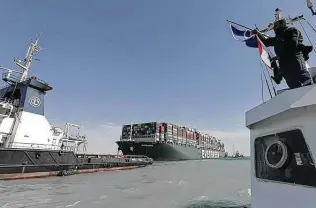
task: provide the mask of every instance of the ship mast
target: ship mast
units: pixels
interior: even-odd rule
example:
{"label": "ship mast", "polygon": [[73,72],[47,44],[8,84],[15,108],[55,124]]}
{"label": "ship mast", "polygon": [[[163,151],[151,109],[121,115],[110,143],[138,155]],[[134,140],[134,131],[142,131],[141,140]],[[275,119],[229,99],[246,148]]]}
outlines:
{"label": "ship mast", "polygon": [[233,152],[232,156],[236,155],[235,154],[235,147],[233,143]]}
{"label": "ship mast", "polygon": [[281,15],[281,11],[278,7],[275,11],[275,21],[281,20],[282,16]]}
{"label": "ship mast", "polygon": [[43,50],[39,45],[39,40],[38,38],[33,42],[31,42],[28,48],[25,58],[22,60],[15,58],[14,61],[15,64],[18,65],[21,70],[15,70],[1,66],[0,65],[0,69],[7,71],[8,72],[3,73],[2,77],[2,81],[3,80],[11,85],[16,85],[16,84],[24,81],[28,78],[28,74],[31,68],[31,66],[34,56],[40,51],[38,50]]}
{"label": "ship mast", "polygon": [[32,62],[34,57],[38,52],[41,49],[39,45],[39,39],[36,39],[35,42],[31,42],[30,46],[29,46],[25,57],[23,61],[17,58],[14,59],[14,62],[20,67],[22,71],[21,72],[21,77],[19,81],[22,82],[26,80],[28,76],[29,70],[30,72]]}

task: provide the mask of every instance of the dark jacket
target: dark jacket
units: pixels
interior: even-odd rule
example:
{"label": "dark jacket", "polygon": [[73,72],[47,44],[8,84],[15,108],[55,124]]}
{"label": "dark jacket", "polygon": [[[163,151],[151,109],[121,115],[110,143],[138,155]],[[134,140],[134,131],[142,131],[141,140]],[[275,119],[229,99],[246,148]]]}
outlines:
{"label": "dark jacket", "polygon": [[291,59],[298,55],[302,55],[302,52],[303,38],[300,31],[297,29],[293,27],[288,27],[283,31],[278,33],[277,32],[275,37],[267,38],[268,39],[260,38],[264,44],[268,47],[269,46],[274,46],[274,50],[276,55],[282,60]]}
{"label": "dark jacket", "polygon": [[303,37],[298,29],[291,27],[286,27],[284,30],[275,32],[277,36],[265,39],[260,33],[258,36],[266,47],[273,46],[275,53],[278,58],[279,64],[279,68],[273,66],[274,76],[278,84],[282,80],[281,76],[285,78],[286,81],[290,88],[294,88],[300,86],[311,79],[308,73],[306,68],[305,61],[309,59],[308,54],[312,51],[313,47],[311,46],[305,46],[303,43]]}
{"label": "dark jacket", "polygon": [[306,62],[309,58],[309,53],[313,50],[313,46],[305,46],[303,43],[303,37],[300,31],[297,29],[293,27],[287,27],[283,32],[277,33],[275,37],[268,38],[266,39],[262,36],[259,33],[259,36],[258,36],[261,40],[267,47],[272,46],[274,46],[274,49],[276,54],[280,59],[284,59],[293,58],[293,56],[302,55]]}

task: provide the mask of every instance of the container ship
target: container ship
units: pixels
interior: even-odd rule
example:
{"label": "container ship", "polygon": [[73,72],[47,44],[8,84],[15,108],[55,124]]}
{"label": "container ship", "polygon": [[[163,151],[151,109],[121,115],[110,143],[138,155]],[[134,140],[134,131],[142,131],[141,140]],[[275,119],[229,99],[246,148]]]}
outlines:
{"label": "container ship", "polygon": [[2,79],[6,84],[0,90],[0,180],[32,178],[52,176],[62,176],[83,173],[114,170],[131,169],[152,164],[153,160],[145,156],[137,155],[130,156],[124,155],[87,154],[86,150],[87,140],[86,136],[81,133],[81,125],[67,123],[64,129],[57,127],[51,125],[44,114],[44,95],[53,89],[48,83],[33,76],[28,78],[28,73],[30,69],[33,58],[40,49],[38,39],[31,43],[23,60],[15,59],[14,62],[19,66],[20,70],[13,70],[0,66],[0,68],[6,72],[2,74]]}
{"label": "container ship", "polygon": [[145,155],[156,161],[170,161],[189,160],[210,159],[214,159],[224,157],[228,154],[225,152],[224,143],[210,135],[201,133],[195,129],[189,128],[168,123],[156,122],[152,122],[146,123],[124,125],[122,127],[122,134],[119,141],[117,141],[118,149],[120,151],[125,155]]}

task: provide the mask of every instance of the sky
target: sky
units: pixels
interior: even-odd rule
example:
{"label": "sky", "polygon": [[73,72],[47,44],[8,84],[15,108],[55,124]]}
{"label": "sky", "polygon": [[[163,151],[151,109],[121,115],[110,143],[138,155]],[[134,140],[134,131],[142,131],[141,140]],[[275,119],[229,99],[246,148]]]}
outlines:
{"label": "sky", "polygon": [[[262,103],[261,88],[261,69],[257,49],[249,48],[233,39],[226,18],[246,25],[253,28],[256,24],[260,29],[274,20],[274,9],[280,6],[284,16],[294,16],[303,14],[313,23],[312,17],[303,0],[275,0],[255,1],[245,0],[241,1],[225,0],[163,0],[159,1],[147,0],[121,0],[65,1],[61,0],[47,1],[24,1],[10,0],[2,3],[0,11],[0,65],[17,69],[13,62],[14,57],[24,58],[29,42],[42,32],[40,43],[44,50],[37,57],[40,61],[33,62],[31,75],[35,74],[41,79],[51,84],[54,89],[46,94],[45,101],[45,114],[51,124],[62,125],[67,122],[84,125],[83,131],[88,137],[88,151],[99,153],[118,153],[115,141],[119,139],[122,124],[152,121],[169,122],[194,128],[213,134],[225,143],[227,151],[231,153],[233,147],[249,156],[249,131],[245,126],[245,112]],[[313,56],[310,65],[316,61]],[[269,96],[265,89],[265,97]]]}

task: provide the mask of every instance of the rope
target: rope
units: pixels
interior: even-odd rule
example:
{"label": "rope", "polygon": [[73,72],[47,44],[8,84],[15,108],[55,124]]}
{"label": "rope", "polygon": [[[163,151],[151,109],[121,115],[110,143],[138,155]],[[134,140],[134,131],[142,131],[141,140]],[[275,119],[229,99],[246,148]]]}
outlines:
{"label": "rope", "polygon": [[269,74],[270,80],[274,94],[276,97],[276,92],[274,82],[273,82],[271,77],[269,71],[268,67],[265,65],[264,65],[268,74]]}
{"label": "rope", "polygon": [[260,62],[260,64],[262,71],[262,72],[265,78],[266,84],[267,85],[270,96],[271,99],[273,97],[271,92],[270,87],[269,85],[265,74],[264,71],[261,60]]}
{"label": "rope", "polygon": [[[267,72],[269,75],[269,79],[271,83],[275,96],[276,94],[275,87],[274,87],[272,79],[269,73],[269,70],[266,64],[264,64]],[[272,57],[273,55],[270,49],[264,45],[262,41],[257,37],[257,40],[260,41],[261,45],[267,50],[269,56]],[[271,92],[270,87],[267,80],[265,73],[264,74],[267,86],[269,90],[270,95],[271,99],[273,97]],[[261,61],[260,62],[263,73],[264,71],[262,64],[262,60],[260,56],[260,53],[259,56]]]}
{"label": "rope", "polygon": [[261,72],[261,90],[262,102],[264,102],[264,94],[263,81],[263,72]]}
{"label": "rope", "polygon": [[298,19],[298,21],[300,24],[302,28],[302,29],[304,32],[310,43],[313,47],[313,50],[316,54],[316,50],[312,42],[305,29],[300,19]]}
{"label": "rope", "polygon": [[304,19],[306,23],[310,26],[312,30],[316,33],[316,29],[305,19]]}

